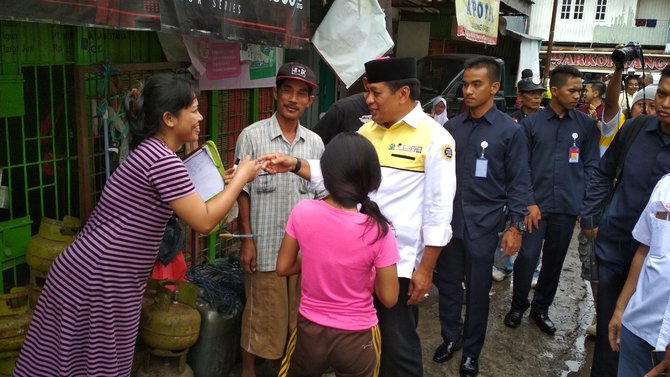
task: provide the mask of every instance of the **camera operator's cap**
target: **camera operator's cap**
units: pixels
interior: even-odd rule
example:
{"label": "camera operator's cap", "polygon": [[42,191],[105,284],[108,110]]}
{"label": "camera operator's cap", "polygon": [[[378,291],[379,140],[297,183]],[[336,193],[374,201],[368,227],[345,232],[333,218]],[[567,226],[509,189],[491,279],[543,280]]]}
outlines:
{"label": "camera operator's cap", "polygon": [[365,69],[367,77],[367,81],[370,83],[374,83],[398,80],[413,79],[417,79],[416,58],[390,58],[386,57],[369,61],[365,63]]}
{"label": "camera operator's cap", "polygon": [[519,92],[545,91],[545,87],[542,86],[540,80],[538,79],[527,78],[519,81],[517,85]]}
{"label": "camera operator's cap", "polygon": [[634,95],[633,98],[631,105],[632,106],[637,102],[644,99],[645,98],[649,100],[654,100],[655,96],[656,96],[657,86],[655,85],[651,85],[646,87],[642,90],[637,91]]}
{"label": "camera operator's cap", "polygon": [[302,64],[294,62],[290,62],[283,65],[279,68],[276,78],[276,83],[278,83],[282,80],[287,79],[293,79],[305,82],[309,87],[313,90],[317,89],[316,77],[313,71],[308,67]]}

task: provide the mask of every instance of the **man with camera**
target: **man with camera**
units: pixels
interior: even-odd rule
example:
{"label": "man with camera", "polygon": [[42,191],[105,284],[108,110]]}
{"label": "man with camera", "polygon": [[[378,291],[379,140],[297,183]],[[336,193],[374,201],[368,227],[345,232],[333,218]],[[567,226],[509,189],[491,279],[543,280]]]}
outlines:
{"label": "man with camera", "polygon": [[[624,79],[624,87],[619,97],[619,106],[623,109],[625,109],[625,114],[627,118],[630,118],[630,111],[634,94],[640,88],[638,78],[635,74],[634,68],[629,70],[631,70]],[[617,67],[622,66],[627,62],[637,59],[642,59],[643,56],[642,49],[639,43],[635,42],[629,42],[626,46],[616,49],[612,54],[612,60],[616,68]],[[613,80],[609,83],[614,84],[620,81]]]}
{"label": "man with camera", "polygon": [[[617,299],[623,287],[635,251],[639,244],[631,235],[632,230],[647,202],[652,190],[659,178],[670,172],[670,66],[663,71],[655,97],[656,117],[647,117],[627,121],[614,139],[602,158],[587,187],[584,207],[581,216],[581,226],[588,241],[596,238],[595,253],[598,264],[598,295],[596,299],[596,310],[598,317],[596,342],[591,377],[617,376],[618,354],[611,349],[608,337],[608,324],[614,312]],[[611,83],[617,86],[625,64],[642,55],[634,52],[628,47],[615,50],[612,57],[616,67]]]}

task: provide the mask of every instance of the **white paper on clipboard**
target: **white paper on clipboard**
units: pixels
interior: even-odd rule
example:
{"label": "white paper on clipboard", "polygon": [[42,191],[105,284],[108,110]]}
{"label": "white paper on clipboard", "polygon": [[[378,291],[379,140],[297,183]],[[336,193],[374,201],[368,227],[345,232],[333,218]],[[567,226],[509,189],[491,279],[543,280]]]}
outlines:
{"label": "white paper on clipboard", "polygon": [[198,193],[205,202],[224,190],[224,183],[223,178],[216,165],[210,151],[206,148],[201,148],[183,161]]}

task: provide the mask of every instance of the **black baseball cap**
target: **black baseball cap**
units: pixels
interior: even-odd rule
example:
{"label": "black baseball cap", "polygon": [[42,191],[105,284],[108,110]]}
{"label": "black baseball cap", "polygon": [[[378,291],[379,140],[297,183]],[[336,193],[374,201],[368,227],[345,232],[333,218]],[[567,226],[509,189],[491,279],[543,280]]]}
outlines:
{"label": "black baseball cap", "polygon": [[290,62],[283,65],[279,68],[276,78],[276,83],[278,83],[282,80],[287,79],[293,79],[305,82],[312,90],[317,90],[316,78],[314,72],[308,67],[302,64],[294,62]]}
{"label": "black baseball cap", "polygon": [[539,80],[535,80],[531,78],[527,78],[520,80],[517,85],[519,92],[545,91],[546,89],[541,84]]}

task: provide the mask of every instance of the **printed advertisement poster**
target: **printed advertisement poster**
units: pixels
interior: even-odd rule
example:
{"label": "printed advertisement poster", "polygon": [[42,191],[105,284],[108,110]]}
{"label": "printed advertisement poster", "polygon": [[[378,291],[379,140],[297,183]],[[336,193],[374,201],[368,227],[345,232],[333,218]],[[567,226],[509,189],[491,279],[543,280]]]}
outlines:
{"label": "printed advertisement poster", "polygon": [[493,45],[497,44],[499,13],[500,0],[456,0],[457,32],[457,36],[463,36],[467,39],[473,41]]}
{"label": "printed advertisement poster", "polygon": [[159,0],[138,0],[134,1],[122,0],[64,0],[60,1],[48,0],[13,0],[4,1],[0,10],[0,19],[19,21],[39,22],[91,26],[103,26],[126,29],[145,30],[159,31],[161,27],[160,23]]}
{"label": "printed advertisement poster", "polygon": [[194,69],[199,75],[199,90],[217,90],[251,88],[274,87],[276,73],[282,60],[282,49],[252,44],[243,45],[239,43],[184,36],[184,43]]}

